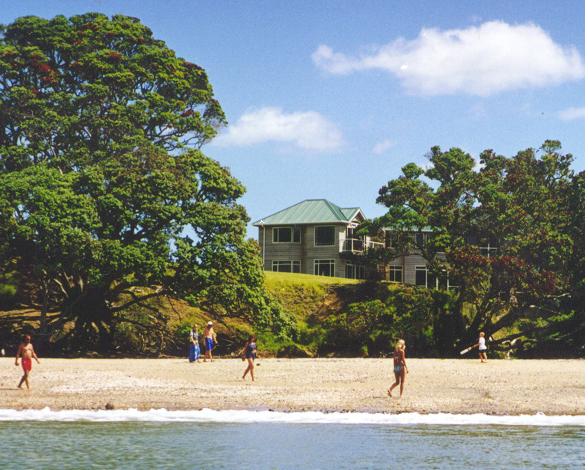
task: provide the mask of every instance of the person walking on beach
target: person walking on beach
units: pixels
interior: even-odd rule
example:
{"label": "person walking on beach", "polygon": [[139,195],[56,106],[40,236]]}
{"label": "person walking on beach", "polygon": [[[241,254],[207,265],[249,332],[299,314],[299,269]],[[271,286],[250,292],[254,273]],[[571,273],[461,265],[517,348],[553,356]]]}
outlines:
{"label": "person walking on beach", "polygon": [[206,362],[207,358],[212,362],[212,353],[214,346],[217,342],[217,338],[213,326],[213,322],[209,321],[204,331],[205,347],[205,355],[204,362]]}
{"label": "person walking on beach", "polygon": [[191,363],[195,362],[200,362],[200,353],[199,336],[196,324],[191,329],[189,336],[189,362]]}
{"label": "person walking on beach", "polygon": [[480,331],[479,336],[478,343],[473,346],[477,346],[478,348],[480,360],[483,363],[487,362],[487,354],[486,356],[487,349],[485,337],[485,333]]}
{"label": "person walking on beach", "polygon": [[19,346],[16,356],[15,361],[15,366],[19,366],[18,361],[20,357],[21,363],[24,373],[18,385],[18,388],[22,388],[23,381],[25,383],[28,389],[30,389],[29,379],[29,375],[31,371],[32,367],[32,359],[34,358],[38,364],[40,364],[39,360],[34,350],[34,348],[31,342],[31,335],[25,335],[22,342]]}
{"label": "person walking on beach", "polygon": [[393,354],[394,366],[395,383],[391,385],[387,392],[390,397],[392,396],[392,391],[396,386],[400,385],[400,397],[402,397],[406,374],[408,374],[408,369],[406,364],[405,355],[405,342],[403,339],[399,339],[395,346],[395,350]]}
{"label": "person walking on beach", "polygon": [[242,379],[244,380],[248,372],[249,372],[251,376],[251,380],[254,381],[254,362],[256,358],[256,337],[252,335],[248,339],[244,346],[242,353],[242,359],[248,361],[248,365],[243,374]]}

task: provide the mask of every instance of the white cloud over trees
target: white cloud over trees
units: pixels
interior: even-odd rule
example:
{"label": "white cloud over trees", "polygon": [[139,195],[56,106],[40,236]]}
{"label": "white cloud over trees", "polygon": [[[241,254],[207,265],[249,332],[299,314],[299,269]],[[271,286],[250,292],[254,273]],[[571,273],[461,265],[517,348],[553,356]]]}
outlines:
{"label": "white cloud over trees", "polygon": [[213,142],[220,146],[248,146],[268,142],[275,142],[288,143],[301,149],[320,152],[335,151],[341,148],[344,143],[343,136],[337,126],[319,113],[314,111],[292,112],[288,113],[277,107],[264,107],[248,111],[242,116]]}

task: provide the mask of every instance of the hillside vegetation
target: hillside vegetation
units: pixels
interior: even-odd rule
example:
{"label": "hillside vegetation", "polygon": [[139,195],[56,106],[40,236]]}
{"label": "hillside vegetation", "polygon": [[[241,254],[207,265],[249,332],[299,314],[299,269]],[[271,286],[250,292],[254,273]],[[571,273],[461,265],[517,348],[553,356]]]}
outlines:
{"label": "hillside vegetation", "polygon": [[[141,308],[128,312],[129,320],[116,328],[113,355],[126,356],[145,356],[186,355],[190,325],[196,325],[201,333],[208,321],[214,321],[219,341],[215,353],[219,355],[237,355],[249,334],[257,334],[260,356],[295,357],[378,357],[390,354],[397,338],[405,338],[411,356],[456,357],[457,350],[451,339],[455,337],[456,319],[451,313],[455,300],[453,293],[380,282],[370,282],[301,274],[264,272],[264,286],[292,320],[293,327],[289,336],[256,329],[254,324],[241,318],[214,315],[180,300],[169,298],[154,298],[148,306],[159,311],[158,321],[147,331],[141,324],[148,320]],[[59,340],[71,326],[66,324],[61,331],[53,331],[46,338],[39,334],[39,312],[34,310],[13,310],[0,312],[0,345],[10,351],[15,347],[19,337],[26,332],[32,332],[44,353],[55,355],[65,355],[58,347]],[[500,344],[500,336],[494,335],[493,354],[502,354],[509,349]],[[95,354],[89,347],[84,349],[83,345],[76,351],[68,351],[69,356]]]}

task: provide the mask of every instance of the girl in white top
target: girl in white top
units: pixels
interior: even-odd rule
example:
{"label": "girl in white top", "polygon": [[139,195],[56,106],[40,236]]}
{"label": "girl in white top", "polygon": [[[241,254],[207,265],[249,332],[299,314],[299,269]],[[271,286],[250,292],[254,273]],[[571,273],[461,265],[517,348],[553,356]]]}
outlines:
{"label": "girl in white top", "polygon": [[479,339],[477,344],[479,352],[479,356],[482,363],[487,362],[487,358],[486,354],[487,348],[485,338],[485,334],[484,332],[480,332]]}

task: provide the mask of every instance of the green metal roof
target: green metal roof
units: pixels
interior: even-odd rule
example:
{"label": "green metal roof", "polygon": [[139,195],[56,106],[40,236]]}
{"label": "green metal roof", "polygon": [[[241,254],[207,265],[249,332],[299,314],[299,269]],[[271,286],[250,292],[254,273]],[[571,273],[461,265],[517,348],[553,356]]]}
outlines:
{"label": "green metal roof", "polygon": [[266,225],[281,225],[304,224],[327,223],[346,223],[350,222],[358,211],[362,211],[358,208],[341,208],[333,203],[325,199],[308,199],[275,213],[261,219],[253,223],[254,226]]}
{"label": "green metal roof", "polygon": [[358,207],[354,207],[350,208],[340,208],[340,209],[342,212],[348,219],[349,220],[354,217],[354,216],[357,212],[361,212],[361,209]]}

